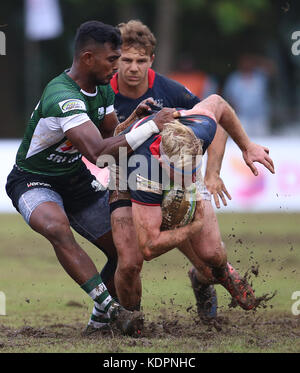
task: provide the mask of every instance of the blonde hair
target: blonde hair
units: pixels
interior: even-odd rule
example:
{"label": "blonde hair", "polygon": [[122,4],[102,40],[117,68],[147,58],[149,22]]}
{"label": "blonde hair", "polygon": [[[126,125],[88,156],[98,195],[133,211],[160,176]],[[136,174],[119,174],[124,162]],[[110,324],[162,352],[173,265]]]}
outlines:
{"label": "blonde hair", "polygon": [[152,56],[154,52],[156,44],[156,39],[153,34],[148,27],[138,20],[132,20],[126,23],[121,23],[117,26],[120,30],[123,44],[122,44],[124,48],[128,48],[133,47],[137,49],[144,49],[146,53],[150,56]]}
{"label": "blonde hair", "polygon": [[180,123],[177,119],[172,122],[165,124],[162,132],[161,133],[161,142],[162,150],[168,158],[173,159],[171,160],[178,159],[174,163],[175,167],[183,168],[192,164],[192,160],[197,156],[202,156],[203,152],[202,147],[203,142],[195,136],[194,132],[188,127]]}

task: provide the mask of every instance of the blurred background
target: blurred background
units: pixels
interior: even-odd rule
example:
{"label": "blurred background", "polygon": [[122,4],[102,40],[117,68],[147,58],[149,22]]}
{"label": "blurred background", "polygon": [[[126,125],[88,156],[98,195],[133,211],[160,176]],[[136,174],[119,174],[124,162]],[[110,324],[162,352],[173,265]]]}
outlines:
{"label": "blurred background", "polygon": [[[0,102],[2,123],[0,127],[1,152],[2,158],[1,189],[15,156],[16,147],[23,135],[29,116],[36,105],[47,82],[72,64],[73,40],[77,27],[84,21],[95,19],[114,25],[132,19],[139,19],[150,27],[157,39],[157,47],[154,69],[179,81],[201,98],[213,93],[218,93],[224,96],[235,109],[248,133],[251,137],[272,148],[271,153],[278,171],[282,169],[283,175],[277,172],[277,179],[261,170],[261,178],[253,178],[244,170],[240,160],[231,157],[230,140],[226,154],[230,154],[230,161],[225,156],[223,172],[228,187],[236,197],[231,204],[233,208],[269,210],[263,206],[267,198],[274,200],[281,196],[288,199],[292,195],[297,199],[283,205],[289,209],[300,210],[300,168],[299,164],[300,114],[300,7],[300,1],[244,0],[103,0],[86,1],[81,0],[17,0],[1,4],[0,33],[2,44],[0,59]],[[279,210],[281,201],[277,199],[278,203],[272,206],[272,210]],[[226,174],[233,174],[239,178],[226,180]],[[256,205],[258,194],[262,203]],[[283,153],[289,158],[282,159]]]}

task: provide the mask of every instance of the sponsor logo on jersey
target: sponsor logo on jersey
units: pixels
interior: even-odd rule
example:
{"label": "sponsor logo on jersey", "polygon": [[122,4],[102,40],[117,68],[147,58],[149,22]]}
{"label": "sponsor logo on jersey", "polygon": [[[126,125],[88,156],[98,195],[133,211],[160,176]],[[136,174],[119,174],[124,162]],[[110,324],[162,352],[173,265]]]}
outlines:
{"label": "sponsor logo on jersey", "polygon": [[28,185],[27,186],[28,188],[33,187],[37,187],[35,186],[39,187],[37,186],[49,187],[51,188],[52,186],[50,184],[41,182],[30,182],[26,184]]}
{"label": "sponsor logo on jersey", "polygon": [[68,99],[70,100],[65,100],[60,102],[59,105],[63,113],[74,110],[86,110],[86,106],[84,102],[78,99]]}
{"label": "sponsor logo on jersey", "polygon": [[105,113],[104,107],[100,107],[99,109],[98,107],[98,118],[99,120],[103,118]]}
{"label": "sponsor logo on jersey", "polygon": [[78,151],[73,145],[70,140],[66,140],[65,142],[61,144],[55,149],[58,152],[63,153],[67,153],[71,154],[79,152]]}
{"label": "sponsor logo on jersey", "polygon": [[82,156],[81,154],[76,154],[75,156],[65,155],[66,156],[55,154],[57,153],[51,153],[46,159],[55,163],[70,163],[68,164],[75,162],[79,160]]}
{"label": "sponsor logo on jersey", "polygon": [[155,106],[157,106],[161,108],[165,107],[164,106],[163,98],[159,98],[155,99]]}

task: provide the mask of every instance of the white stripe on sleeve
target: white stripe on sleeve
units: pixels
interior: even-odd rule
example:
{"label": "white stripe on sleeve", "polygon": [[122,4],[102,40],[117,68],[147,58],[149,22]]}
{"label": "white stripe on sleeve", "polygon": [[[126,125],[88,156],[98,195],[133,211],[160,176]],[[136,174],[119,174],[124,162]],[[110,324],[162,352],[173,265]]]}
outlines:
{"label": "white stripe on sleeve", "polygon": [[59,118],[57,118],[57,120],[59,124],[63,131],[64,132],[65,132],[70,129],[78,126],[88,121],[90,121],[90,119],[86,113],[80,113],[82,114],[77,114],[65,117]]}
{"label": "white stripe on sleeve", "polygon": [[107,107],[106,110],[106,115],[111,113],[114,112],[114,105],[111,105]]}

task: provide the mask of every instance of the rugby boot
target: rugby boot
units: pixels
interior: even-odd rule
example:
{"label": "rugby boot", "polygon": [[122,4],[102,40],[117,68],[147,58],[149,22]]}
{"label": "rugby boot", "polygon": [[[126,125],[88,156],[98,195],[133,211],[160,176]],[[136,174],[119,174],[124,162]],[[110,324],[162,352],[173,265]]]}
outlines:
{"label": "rugby boot", "polygon": [[97,328],[92,324],[88,324],[82,334],[83,337],[88,337],[93,335],[100,334],[104,336],[110,334],[111,334],[111,327],[107,322],[107,324],[100,327],[101,328]]}
{"label": "rugby boot", "polygon": [[111,313],[111,324],[116,326],[118,330],[120,330],[124,335],[135,336],[139,336],[144,325],[144,316],[142,312],[136,311],[130,311],[126,309],[117,303],[113,303],[113,310]]}
{"label": "rugby boot", "polygon": [[251,287],[245,278],[241,278],[237,271],[227,262],[225,269],[219,270],[221,269],[213,268],[213,274],[222,286],[226,288],[231,295],[234,300],[239,304],[239,306],[245,310],[250,310],[254,308],[257,303],[255,295]]}
{"label": "rugby boot", "polygon": [[139,336],[143,327],[144,317],[142,312],[135,311],[131,311],[127,310],[116,302],[113,302],[110,308],[110,316],[106,314],[102,316],[96,316],[92,315],[89,323],[86,328],[82,334],[84,336],[88,336],[97,334],[102,335],[112,334],[112,326],[115,326],[122,334],[132,336]]}
{"label": "rugby boot", "polygon": [[188,273],[191,283],[196,300],[197,311],[200,318],[205,319],[213,319],[217,317],[217,297],[216,292],[213,285],[206,285],[200,283],[196,276],[196,271],[193,267]]}

